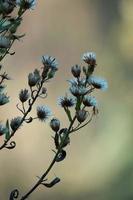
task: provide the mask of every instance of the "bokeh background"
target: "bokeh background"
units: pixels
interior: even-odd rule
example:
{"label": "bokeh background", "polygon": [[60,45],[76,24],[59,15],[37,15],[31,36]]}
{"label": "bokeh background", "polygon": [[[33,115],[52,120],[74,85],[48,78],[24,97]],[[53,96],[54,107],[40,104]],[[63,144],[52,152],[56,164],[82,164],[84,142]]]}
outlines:
{"label": "bokeh background", "polygon": [[[62,120],[62,126],[65,126],[66,118],[63,111],[57,104],[57,99],[59,95],[64,95],[68,88],[68,83],[66,80],[71,79],[71,66],[77,63],[82,63],[81,56],[85,51],[95,51],[97,55],[97,66],[95,74],[106,78],[109,83],[109,88],[107,92],[97,92],[95,94],[99,102],[99,115],[95,118],[91,124],[72,136],[71,140],[71,144],[67,149],[67,157],[63,162],[56,164],[48,177],[50,181],[55,175],[61,177],[61,183],[50,189],[41,187],[28,199],[37,200],[45,200],[52,199],[67,200],[129,200],[133,199],[133,129],[132,120],[133,110],[132,95],[133,73],[132,67],[133,61],[133,0],[44,0],[38,0],[36,9],[26,13],[23,23],[19,31],[21,33],[26,33],[26,37],[20,42],[16,42],[13,48],[17,53],[13,56],[8,56],[3,63],[8,74],[12,77],[12,81],[8,82],[7,91],[11,98],[10,103],[2,107],[0,113],[2,123],[8,118],[10,119],[20,114],[16,108],[18,101],[18,94],[21,89],[27,87],[27,75],[36,68],[41,66],[41,55],[48,54],[56,57],[59,63],[59,70],[56,76],[48,85],[48,98],[44,100],[38,100],[36,105],[41,104],[49,105],[53,111],[53,115]],[[42,123],[35,120],[31,125],[26,124],[19,130],[14,138],[17,144],[16,149],[9,151],[4,149],[0,153],[0,200],[6,200],[13,189],[18,188],[21,194],[27,192],[32,185],[36,182],[38,176],[42,174],[50,162],[53,156],[52,149],[54,145],[51,137],[52,133],[48,123]],[[32,114],[35,115],[35,106]]]}

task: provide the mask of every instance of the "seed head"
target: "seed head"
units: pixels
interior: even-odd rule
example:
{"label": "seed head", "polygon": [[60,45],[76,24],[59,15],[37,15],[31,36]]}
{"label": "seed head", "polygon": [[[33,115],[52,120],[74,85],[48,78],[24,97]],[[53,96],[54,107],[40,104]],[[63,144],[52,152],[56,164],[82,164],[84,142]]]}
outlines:
{"label": "seed head", "polygon": [[107,81],[101,78],[93,76],[90,76],[87,81],[89,82],[87,83],[93,85],[94,88],[103,90],[103,91],[107,89],[108,88],[108,84]]}
{"label": "seed head", "polygon": [[91,65],[95,66],[96,64],[96,54],[93,52],[86,52],[88,53],[84,53],[82,59],[84,62],[90,65]]}
{"label": "seed head", "polygon": [[29,93],[27,89],[22,90],[24,89],[22,89],[19,94],[19,98],[22,103],[28,100],[29,96]]}
{"label": "seed head", "polygon": [[79,78],[81,73],[81,67],[78,65],[76,65],[72,67],[71,70],[72,73],[74,77]]}
{"label": "seed head", "polygon": [[22,118],[18,116],[18,117],[12,119],[10,123],[10,125],[13,131],[15,131],[20,127],[22,120]]}
{"label": "seed head", "polygon": [[37,118],[38,116],[39,120],[44,121],[47,119],[49,119],[47,118],[51,115],[51,111],[49,107],[45,106],[38,106],[37,109]]}
{"label": "seed head", "polygon": [[71,107],[75,105],[75,98],[74,98],[70,96],[62,96],[58,98],[58,104],[63,107]]}
{"label": "seed head", "polygon": [[85,95],[83,99],[83,104],[86,106],[91,107],[92,106],[96,106],[97,104],[97,100],[95,99],[96,98],[91,96]]}

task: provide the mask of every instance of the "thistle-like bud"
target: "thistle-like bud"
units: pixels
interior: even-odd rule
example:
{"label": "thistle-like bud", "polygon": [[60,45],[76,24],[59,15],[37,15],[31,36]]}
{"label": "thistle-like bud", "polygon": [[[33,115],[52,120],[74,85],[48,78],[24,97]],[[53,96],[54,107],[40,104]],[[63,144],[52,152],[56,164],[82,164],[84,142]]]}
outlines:
{"label": "thistle-like bud", "polygon": [[74,106],[76,101],[74,100],[76,99],[70,96],[62,96],[58,98],[58,104],[63,107],[70,107]]}
{"label": "thistle-like bud", "polygon": [[88,112],[84,110],[78,110],[76,114],[77,120],[81,123],[85,121],[88,115]]}
{"label": "thistle-like bud", "polygon": [[29,73],[28,78],[28,83],[30,87],[32,87],[36,85],[39,81],[40,79],[40,75],[38,70],[36,68],[35,71],[33,73]]}
{"label": "thistle-like bud", "polygon": [[55,70],[59,69],[57,67],[58,64],[55,58],[51,57],[52,56],[44,55],[46,56],[42,56],[42,62],[44,66],[45,67],[50,69],[50,68]]}
{"label": "thistle-like bud", "polygon": [[79,78],[81,73],[81,67],[78,65],[76,65],[72,67],[71,70],[72,73],[74,77]]}
{"label": "thistle-like bud", "polygon": [[11,44],[11,42],[9,38],[5,36],[0,36],[0,48],[9,48]]}
{"label": "thistle-like bud", "polygon": [[51,115],[51,111],[49,107],[45,106],[38,106],[37,109],[37,118],[38,116],[39,120],[44,121],[47,119],[49,119],[47,118]]}
{"label": "thistle-like bud", "polygon": [[15,131],[20,127],[22,120],[22,118],[20,117],[15,117],[17,118],[13,118],[10,123],[10,125],[13,131]]}
{"label": "thistle-like bud", "polygon": [[19,98],[22,103],[28,100],[29,96],[29,93],[27,89],[22,90],[24,89],[22,89],[19,94]]}
{"label": "thistle-like bud", "polygon": [[96,106],[97,104],[97,99],[96,101],[95,97],[90,96],[86,95],[87,96],[84,96],[83,100],[83,104],[86,106],[91,107],[92,106]]}
{"label": "thistle-like bud", "polygon": [[93,52],[86,52],[88,53],[84,53],[82,58],[84,62],[90,65],[95,66],[96,66],[96,54]]}
{"label": "thistle-like bud", "polygon": [[53,118],[50,122],[50,127],[51,127],[53,131],[58,132],[58,131],[60,128],[60,122],[57,118]]}
{"label": "thistle-like bud", "polygon": [[108,84],[107,81],[101,78],[93,76],[90,76],[87,81],[89,85],[90,83],[94,88],[103,90],[103,91],[107,89],[108,88]]}

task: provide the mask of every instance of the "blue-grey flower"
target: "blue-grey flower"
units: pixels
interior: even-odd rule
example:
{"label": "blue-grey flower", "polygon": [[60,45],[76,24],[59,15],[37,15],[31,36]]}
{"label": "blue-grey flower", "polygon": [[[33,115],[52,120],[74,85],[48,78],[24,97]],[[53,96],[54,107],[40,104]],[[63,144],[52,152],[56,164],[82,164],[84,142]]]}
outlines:
{"label": "blue-grey flower", "polygon": [[83,110],[78,110],[76,114],[77,120],[81,123],[85,121],[88,116],[88,112],[82,109]]}
{"label": "blue-grey flower", "polygon": [[93,52],[86,52],[88,53],[84,53],[82,57],[82,60],[88,64],[92,65],[96,65],[96,54]]}
{"label": "blue-grey flower", "polygon": [[108,88],[108,84],[106,80],[98,77],[92,76],[90,76],[87,81],[89,82],[87,83],[93,86],[93,87],[97,89],[106,90]]}
{"label": "blue-grey flower", "polygon": [[5,95],[7,94],[1,93],[0,94],[0,106],[5,104],[9,102],[9,96]]}
{"label": "blue-grey flower", "polygon": [[27,89],[22,89],[19,94],[19,98],[22,103],[28,100],[29,97],[29,93]]}
{"label": "blue-grey flower", "polygon": [[38,116],[39,120],[44,121],[48,119],[49,117],[49,115],[50,117],[52,113],[50,108],[46,106],[42,105],[43,106],[38,106],[37,109],[37,118]]}
{"label": "blue-grey flower", "polygon": [[62,96],[58,98],[58,104],[63,107],[70,107],[74,106],[76,102],[75,98],[74,98],[71,96]]}
{"label": "blue-grey flower", "polygon": [[10,123],[10,125],[13,131],[16,131],[20,126],[22,122],[22,117],[18,116],[18,117],[13,118]]}
{"label": "blue-grey flower", "polygon": [[6,133],[7,127],[6,129],[6,125],[5,127],[1,122],[0,124],[0,136]]}
{"label": "blue-grey flower", "polygon": [[88,91],[88,89],[83,86],[80,86],[72,85],[69,89],[72,94],[77,97],[80,96],[86,95]]}
{"label": "blue-grey flower", "polygon": [[34,9],[36,5],[36,0],[16,0],[16,4],[18,5],[24,9]]}
{"label": "blue-grey flower", "polygon": [[75,65],[71,67],[71,71],[74,77],[79,78],[81,73],[81,67],[79,65]]}
{"label": "blue-grey flower", "polygon": [[51,127],[53,131],[58,132],[58,131],[60,128],[60,122],[57,118],[53,118],[50,122],[50,127]]}
{"label": "blue-grey flower", "polygon": [[97,101],[95,97],[87,95],[85,95],[83,99],[83,103],[84,105],[89,107],[92,106],[97,106]]}
{"label": "blue-grey flower", "polygon": [[57,68],[58,63],[55,58],[51,57],[52,56],[44,55],[46,56],[42,56],[42,62],[44,66],[45,67],[49,69],[56,70],[54,71],[58,70],[58,66]]}
{"label": "blue-grey flower", "polygon": [[29,73],[28,78],[28,83],[30,87],[32,87],[36,85],[39,81],[41,77],[40,78],[40,74],[38,70],[36,68],[33,73]]}

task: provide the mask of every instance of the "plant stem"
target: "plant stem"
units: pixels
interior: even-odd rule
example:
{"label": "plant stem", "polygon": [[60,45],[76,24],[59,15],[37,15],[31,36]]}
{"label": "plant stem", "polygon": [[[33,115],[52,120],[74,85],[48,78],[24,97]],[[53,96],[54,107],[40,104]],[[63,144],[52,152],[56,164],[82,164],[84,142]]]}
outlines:
{"label": "plant stem", "polygon": [[76,114],[73,118],[73,120],[71,122],[67,132],[64,139],[61,144],[58,150],[49,166],[45,172],[40,178],[34,186],[19,200],[24,200],[28,198],[30,194],[34,192],[38,186],[42,183],[44,179],[48,174],[56,162],[56,160],[58,156],[58,155],[62,149],[65,142],[69,134],[74,123],[76,119]]}
{"label": "plant stem", "polygon": [[0,146],[0,150],[1,150],[6,147],[7,144],[14,135],[18,129],[22,124],[25,120],[28,114],[31,110],[33,105],[35,102],[37,98],[44,83],[43,79],[42,81],[36,95],[35,96],[33,100],[30,104],[29,107],[26,112],[25,112],[23,117],[22,118],[21,122],[19,126],[16,130],[12,132],[8,139],[4,141],[4,143]]}

